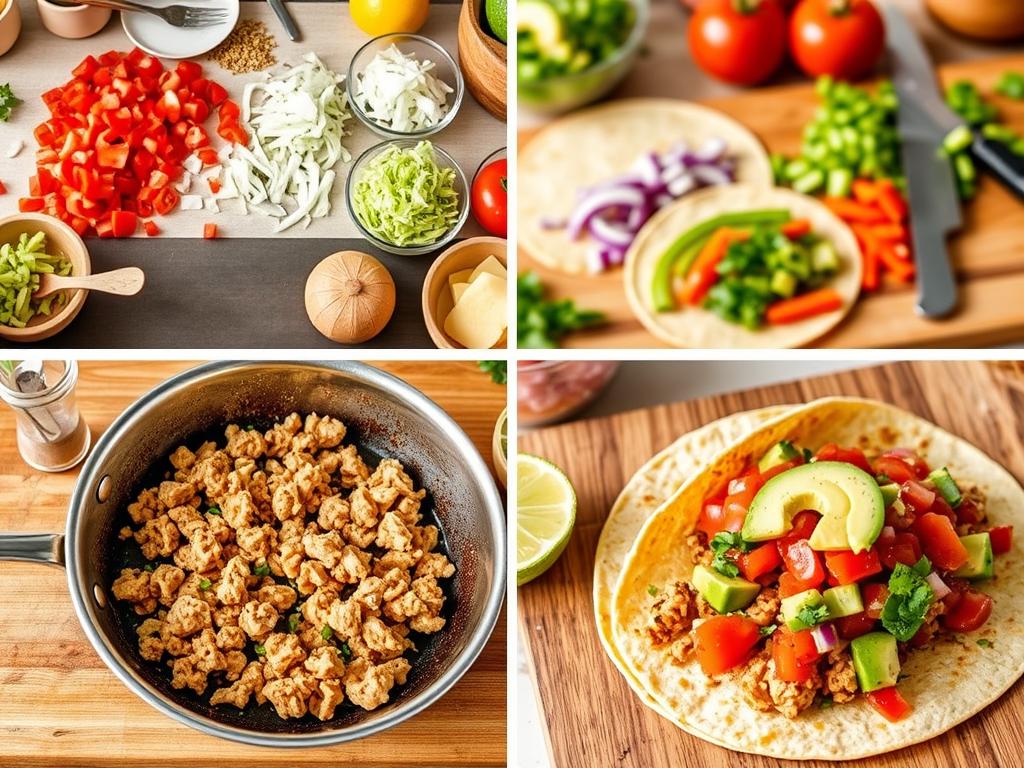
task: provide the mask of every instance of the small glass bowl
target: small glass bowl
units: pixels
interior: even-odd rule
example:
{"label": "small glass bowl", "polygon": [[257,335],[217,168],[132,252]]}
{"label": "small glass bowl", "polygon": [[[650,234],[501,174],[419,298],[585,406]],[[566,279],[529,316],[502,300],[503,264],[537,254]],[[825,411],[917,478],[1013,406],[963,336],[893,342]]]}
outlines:
{"label": "small glass bowl", "polygon": [[[352,58],[346,80],[346,85],[351,110],[360,121],[376,134],[389,139],[424,138],[440,132],[453,121],[463,101],[465,90],[464,80],[459,67],[451,55],[437,43],[423,36],[403,33],[393,33],[374,38],[361,47]],[[405,132],[395,130],[377,122],[367,115],[355,97],[356,79],[377,53],[394,45],[405,55],[415,55],[420,61],[429,60],[436,64],[432,74],[454,89],[447,97],[449,110],[436,125],[419,131]]]}
{"label": "small glass bowl", "polygon": [[347,209],[350,217],[364,238],[373,245],[389,253],[414,256],[434,252],[448,245],[458,234],[466,223],[470,210],[470,192],[465,174],[453,157],[440,147],[432,144],[436,163],[443,168],[452,168],[455,172],[455,189],[459,198],[459,206],[458,217],[450,230],[442,237],[430,244],[411,246],[399,246],[386,241],[368,230],[356,213],[352,200],[353,192],[365,166],[375,157],[390,146],[397,146],[401,148],[411,148],[417,145],[421,139],[403,139],[382,142],[366,150],[354,163],[347,178],[345,196]]}

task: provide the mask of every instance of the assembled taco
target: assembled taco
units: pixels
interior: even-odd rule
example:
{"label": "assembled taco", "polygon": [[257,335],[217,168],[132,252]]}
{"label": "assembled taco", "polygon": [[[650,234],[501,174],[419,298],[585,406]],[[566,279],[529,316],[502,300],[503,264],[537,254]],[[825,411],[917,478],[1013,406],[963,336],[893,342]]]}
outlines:
{"label": "assembled taco", "polygon": [[866,400],[830,398],[788,411],[737,440],[686,481],[644,525],[628,554],[612,598],[611,634],[628,676],[663,713],[687,731],[733,749],[792,759],[850,759],[900,748],[940,734],[995,701],[1024,671],[1024,624],[1016,620],[1024,601],[1024,579],[1011,532],[1024,512],[1024,490],[1010,473],[978,449],[922,419],[888,405]]}

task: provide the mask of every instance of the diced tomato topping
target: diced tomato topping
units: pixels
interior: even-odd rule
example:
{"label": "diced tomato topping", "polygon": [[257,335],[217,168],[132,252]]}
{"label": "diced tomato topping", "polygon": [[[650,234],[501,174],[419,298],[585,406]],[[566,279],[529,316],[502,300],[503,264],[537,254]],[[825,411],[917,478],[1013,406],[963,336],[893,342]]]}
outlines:
{"label": "diced tomato topping", "polygon": [[125,210],[116,210],[111,213],[111,223],[113,236],[118,238],[129,237],[135,233],[137,226],[137,216],[134,212],[130,212]]}
{"label": "diced tomato topping", "polygon": [[778,464],[761,473],[761,477],[762,483],[766,482],[777,475],[803,464],[804,462],[802,457],[793,459],[789,461]]}
{"label": "diced tomato topping", "polygon": [[885,603],[890,593],[886,584],[870,582],[861,585],[861,590],[862,600],[864,607],[864,613],[871,618],[876,620],[880,618]]}
{"label": "diced tomato topping", "polygon": [[834,622],[841,637],[845,639],[849,640],[867,633],[873,630],[877,619],[871,617],[867,613],[863,611],[859,613],[837,619]]}
{"label": "diced tomato topping", "polygon": [[914,480],[908,480],[902,484],[899,493],[900,499],[916,513],[921,514],[930,511],[936,499],[936,493],[932,490],[926,487]]}
{"label": "diced tomato topping", "polygon": [[2,181],[0,181],[0,195],[5,194],[7,190]]}
{"label": "diced tomato topping", "polygon": [[219,179],[215,178],[210,178],[208,182],[209,187],[212,193],[216,194],[220,191],[221,187],[221,183]]}
{"label": "diced tomato topping", "polygon": [[203,234],[203,239],[215,239],[217,236],[217,224],[210,222],[204,225]]}
{"label": "diced tomato topping", "polygon": [[804,584],[787,571],[783,571],[779,576],[778,581],[778,589],[780,598],[789,597],[803,591],[808,588]]}
{"label": "diced tomato topping", "polygon": [[954,600],[946,602],[947,610],[941,620],[946,629],[957,632],[968,632],[976,630],[985,624],[991,615],[993,600],[986,594],[968,587],[962,591],[951,592],[950,596],[959,595]]}
{"label": "diced tomato topping", "polygon": [[159,235],[161,231],[156,223],[152,221],[145,221],[143,224],[143,228],[147,235],[151,237]]}
{"label": "diced tomato topping", "polygon": [[889,455],[883,455],[875,459],[874,466],[874,471],[879,475],[883,475],[887,477],[893,482],[901,484],[908,481],[919,479],[915,471],[901,458]]}
{"label": "diced tomato topping", "polygon": [[780,680],[790,682],[805,682],[812,676],[819,654],[810,629],[791,633],[788,629],[780,628],[772,635],[771,650],[775,666],[775,674]]}
{"label": "diced tomato topping", "polygon": [[891,571],[895,568],[896,563],[902,563],[908,566],[915,564],[921,558],[921,546],[915,534],[904,532],[896,532],[890,533],[883,529],[874,546],[880,561],[885,568]]}
{"label": "diced tomato topping", "polygon": [[697,660],[706,675],[715,675],[729,670],[745,661],[760,639],[760,627],[750,619],[736,614],[714,616],[701,623],[695,630]]}
{"label": "diced tomato topping", "polygon": [[800,539],[809,539],[817,525],[820,519],[820,514],[811,510],[806,510],[794,515],[792,527],[786,535],[787,538]]}
{"label": "diced tomato topping", "polygon": [[19,211],[24,212],[37,212],[42,210],[45,204],[43,198],[20,198],[18,202]]}
{"label": "diced tomato topping", "polygon": [[992,547],[994,554],[1004,554],[1010,551],[1012,544],[1012,540],[1013,526],[998,526],[989,529],[989,533]]}
{"label": "diced tomato topping", "polygon": [[778,541],[779,552],[788,572],[799,582],[803,585],[803,589],[809,589],[817,587],[825,580],[825,573],[819,554],[813,550],[806,539],[794,539],[790,536]]}
{"label": "diced tomato topping", "polygon": [[826,565],[828,569],[836,579],[839,585],[843,585],[855,583],[870,576],[881,572],[882,568],[878,555],[874,550],[870,549],[856,554],[851,551],[827,552],[825,555]]}
{"label": "diced tomato topping", "polygon": [[897,722],[907,716],[912,709],[895,687],[890,687],[866,693],[866,696],[870,703],[890,722]]}
{"label": "diced tomato topping", "polygon": [[926,513],[916,519],[913,528],[920,541],[922,549],[935,568],[942,571],[954,571],[966,563],[968,556],[966,548],[959,538],[949,518],[936,513]]}
{"label": "diced tomato topping", "polygon": [[828,443],[819,450],[816,456],[817,460],[822,461],[831,461],[851,463],[869,474],[873,474],[873,469],[862,451],[854,448],[843,448],[834,443]]}
{"label": "diced tomato topping", "polygon": [[954,512],[958,524],[975,524],[981,522],[982,518],[981,511],[973,500],[964,497]]}
{"label": "diced tomato topping", "polygon": [[777,548],[773,542],[769,542],[740,555],[737,561],[738,566],[746,579],[753,581],[766,574],[770,573],[780,567],[782,560]]}
{"label": "diced tomato topping", "polygon": [[752,468],[741,476],[729,482],[725,499],[714,499],[705,503],[697,527],[707,534],[709,538],[722,531],[739,531],[742,527],[750,502],[764,483],[756,468]]}

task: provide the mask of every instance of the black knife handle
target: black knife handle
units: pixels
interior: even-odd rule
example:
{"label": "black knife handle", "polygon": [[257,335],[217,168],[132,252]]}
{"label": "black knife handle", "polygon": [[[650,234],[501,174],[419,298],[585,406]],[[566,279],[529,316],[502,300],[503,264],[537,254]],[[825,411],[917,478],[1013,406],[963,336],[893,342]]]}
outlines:
{"label": "black knife handle", "polygon": [[980,164],[993,174],[1011,191],[1024,201],[1024,157],[1017,155],[1004,143],[976,134],[972,147],[973,154]]}

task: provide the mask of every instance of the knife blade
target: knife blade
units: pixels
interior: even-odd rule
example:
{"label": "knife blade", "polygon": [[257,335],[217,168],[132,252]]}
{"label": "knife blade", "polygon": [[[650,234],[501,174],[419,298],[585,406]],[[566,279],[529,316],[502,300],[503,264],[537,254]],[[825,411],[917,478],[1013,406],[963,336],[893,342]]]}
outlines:
{"label": "knife blade", "polygon": [[924,316],[936,318],[949,314],[957,305],[957,288],[948,252],[946,237],[962,225],[959,195],[951,166],[941,150],[943,140],[949,132],[964,122],[946,106],[939,90],[927,52],[903,14],[890,3],[885,6],[888,47],[893,66],[893,84],[899,99],[898,125],[902,140],[902,160],[910,202],[910,220],[918,278],[917,309]]}
{"label": "knife blade", "polygon": [[282,24],[288,36],[291,41],[299,41],[301,37],[300,33],[294,21],[282,0],[268,0],[269,4]]}

